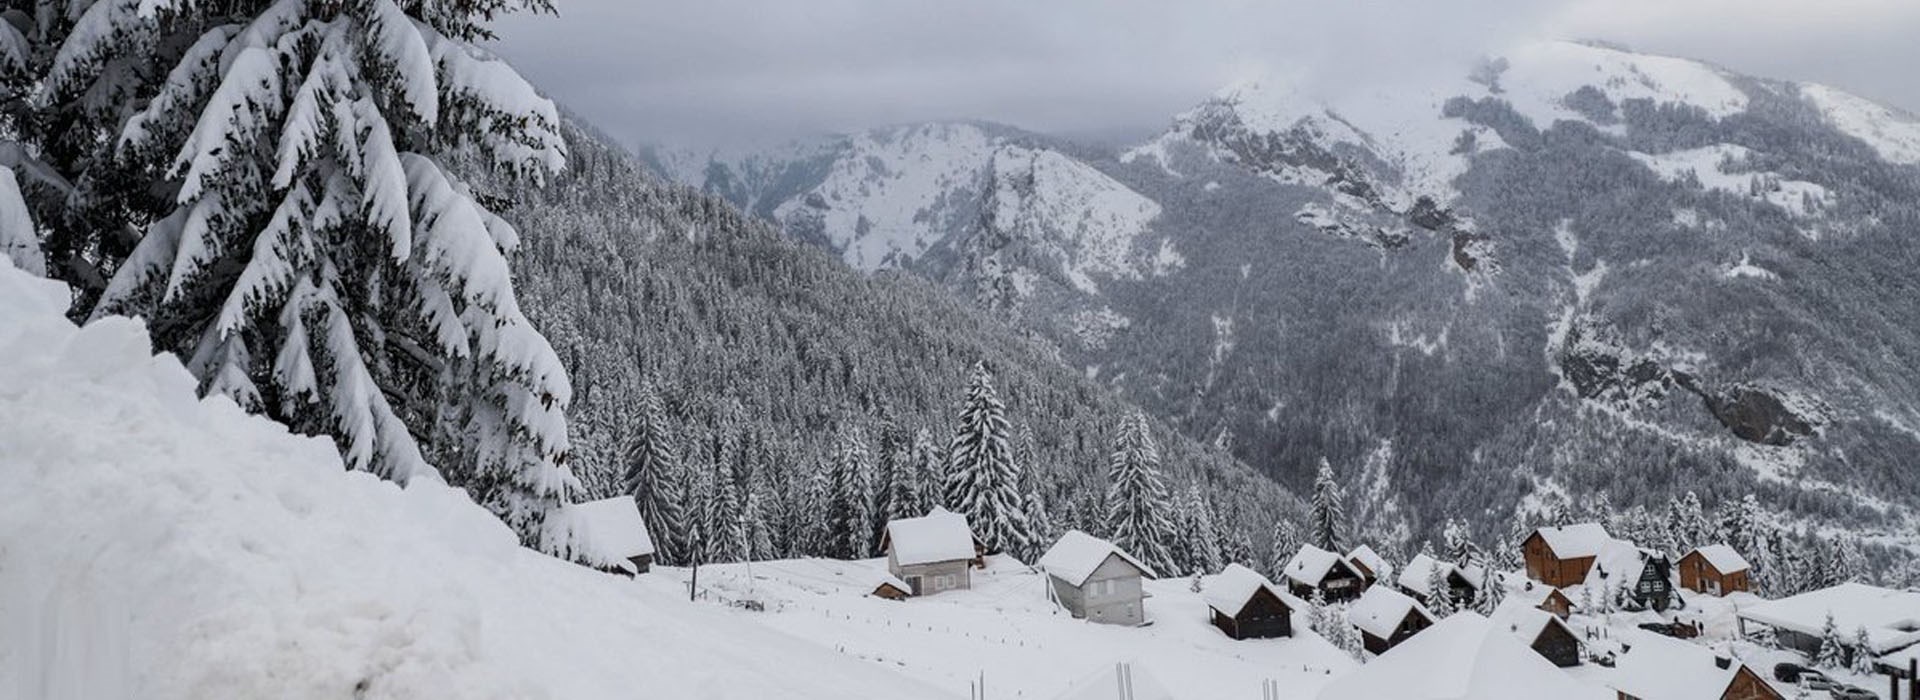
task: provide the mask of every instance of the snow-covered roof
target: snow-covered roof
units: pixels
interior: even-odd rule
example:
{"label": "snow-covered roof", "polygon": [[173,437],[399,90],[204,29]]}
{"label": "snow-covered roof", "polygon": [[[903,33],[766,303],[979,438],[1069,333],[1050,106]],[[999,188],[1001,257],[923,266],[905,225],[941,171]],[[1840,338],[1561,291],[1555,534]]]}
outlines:
{"label": "snow-covered roof", "polygon": [[1325,700],[1356,698],[1394,698],[1398,700],[1532,700],[1543,698],[1574,700],[1610,700],[1615,696],[1607,689],[1577,681],[1511,635],[1495,633],[1497,628],[1485,618],[1472,612],[1461,612],[1442,621],[1323,688],[1316,697]]}
{"label": "snow-covered roof", "polygon": [[1739,662],[1728,663],[1726,668],[1720,668],[1713,651],[1703,646],[1650,633],[1634,630],[1623,638],[1631,648],[1617,659],[1615,672],[1607,676],[1617,690],[1643,700],[1693,700],[1722,697],[1742,666]]}
{"label": "snow-covered roof", "polygon": [[1555,587],[1527,578],[1519,587],[1511,589],[1508,599],[1520,601],[1536,607],[1542,604],[1559,589]]}
{"label": "snow-covered roof", "polygon": [[1297,600],[1282,591],[1264,576],[1253,570],[1237,563],[1227,564],[1223,570],[1204,581],[1202,596],[1209,606],[1227,616],[1237,615],[1246,605],[1257,591],[1263,587],[1290,606],[1299,609]]}
{"label": "snow-covered roof", "polygon": [[1595,556],[1607,542],[1614,539],[1599,523],[1581,523],[1567,526],[1539,528],[1536,532],[1555,555],[1562,559],[1581,558]]}
{"label": "snow-covered roof", "polygon": [[1307,586],[1319,586],[1336,565],[1345,565],[1342,556],[1310,544],[1304,544],[1284,568],[1283,574],[1286,578]]}
{"label": "snow-covered roof", "polygon": [[1748,570],[1749,565],[1742,555],[1727,544],[1713,544],[1696,548],[1694,551],[1698,553],[1717,571],[1722,574],[1726,574]]}
{"label": "snow-covered roof", "polygon": [[973,536],[965,517],[936,506],[927,516],[894,520],[887,523],[887,535],[894,561],[902,566],[971,559],[976,556]]}
{"label": "snow-covered roof", "polygon": [[591,564],[632,570],[631,557],[654,554],[655,549],[633,496],[620,496],[612,498],[563,505],[553,524],[563,531],[564,543],[560,549]]}
{"label": "snow-covered roof", "polygon": [[1566,626],[1558,617],[1522,600],[1511,597],[1494,612],[1490,620],[1498,629],[1511,633],[1523,642],[1529,644],[1538,638],[1544,629],[1550,626]]}
{"label": "snow-covered roof", "polygon": [[1739,617],[1775,627],[1817,636],[1823,632],[1826,616],[1831,612],[1837,629],[1850,638],[1854,630],[1863,627],[1867,630],[1869,643],[1877,653],[1901,648],[1920,641],[1920,592],[1888,589],[1857,583],[1844,583],[1839,585],[1751,606],[1738,611]]}
{"label": "snow-covered roof", "polygon": [[1457,573],[1472,587],[1478,588],[1486,573],[1484,568],[1477,565],[1462,568],[1451,562],[1440,560],[1425,554],[1419,554],[1409,561],[1397,580],[1402,589],[1425,592],[1431,572],[1435,567],[1442,567],[1442,577],[1449,577]]}
{"label": "snow-covered roof", "polygon": [[1391,578],[1390,566],[1385,558],[1368,545],[1363,544],[1356,547],[1347,554],[1347,559],[1365,567],[1376,580],[1385,580]]}
{"label": "snow-covered roof", "polygon": [[1068,690],[1057,696],[1054,700],[1111,700],[1115,698],[1129,698],[1133,700],[1174,700],[1175,696],[1141,663],[1126,663],[1102,667],[1073,684]]}
{"label": "snow-covered roof", "polygon": [[1126,552],[1106,540],[1094,537],[1078,530],[1071,530],[1063,535],[1040,559],[1039,566],[1043,571],[1074,586],[1080,586],[1110,557],[1117,556],[1150,578],[1157,577],[1153,570]]}
{"label": "snow-covered roof", "polygon": [[1608,586],[1619,587],[1621,581],[1635,581],[1639,579],[1646,565],[1651,559],[1665,555],[1639,547],[1625,540],[1609,539],[1597,553],[1593,567],[1589,570],[1583,583],[1590,586],[1598,586],[1604,581]]}
{"label": "snow-covered roof", "polygon": [[1372,586],[1348,608],[1348,619],[1354,626],[1379,638],[1388,638],[1408,615],[1409,611],[1417,610],[1428,619],[1432,619],[1432,614],[1416,600],[1386,585],[1378,584]]}

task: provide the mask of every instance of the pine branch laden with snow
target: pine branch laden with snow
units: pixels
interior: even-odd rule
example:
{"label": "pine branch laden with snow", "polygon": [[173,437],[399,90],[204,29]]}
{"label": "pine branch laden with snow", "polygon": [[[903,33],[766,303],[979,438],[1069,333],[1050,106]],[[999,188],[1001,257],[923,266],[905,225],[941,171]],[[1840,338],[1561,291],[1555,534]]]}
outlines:
{"label": "pine branch laden with snow", "polygon": [[536,547],[552,536],[541,524],[578,484],[567,465],[569,446],[565,412],[573,391],[556,353],[519,308],[506,258],[519,237],[444,165],[454,159],[485,163],[510,176],[538,181],[565,166],[558,111],[509,67],[465,43],[504,3],[493,0],[416,5],[387,0],[329,3],[283,0],[240,8],[147,0],[74,2],[75,20],[59,41],[47,77],[48,110],[70,110],[137,75],[126,64],[158,65],[165,79],[121,91],[114,137],[78,181],[159,178],[147,188],[172,197],[155,207],[139,241],[114,269],[90,315],[131,314],[148,318],[159,346],[187,358],[205,393],[221,393],[300,429],[333,434],[350,466],[399,481],[435,477],[465,488]]}
{"label": "pine branch laden with snow", "polygon": [[1152,438],[1144,415],[1136,412],[1124,419],[1118,431],[1113,452],[1109,459],[1106,524],[1114,544],[1157,570],[1173,572],[1175,563],[1167,544],[1173,533],[1166,490],[1160,474],[1158,449]]}
{"label": "pine branch laden with snow", "polygon": [[[0,165],[0,257],[7,257],[16,268],[37,276],[46,276],[46,265],[41,251],[39,236],[29,215],[26,202],[20,191],[15,175],[11,169]],[[4,32],[9,30],[0,30],[0,62],[7,60],[4,50],[6,42]]]}
{"label": "pine branch laden with snow", "polygon": [[950,510],[966,516],[975,534],[990,551],[1011,553],[1026,550],[1030,545],[1031,531],[1018,489],[1019,477],[1008,440],[1008,427],[1003,406],[994,389],[991,375],[983,363],[976,363],[970,378],[958,425],[949,447],[946,483],[946,500]]}

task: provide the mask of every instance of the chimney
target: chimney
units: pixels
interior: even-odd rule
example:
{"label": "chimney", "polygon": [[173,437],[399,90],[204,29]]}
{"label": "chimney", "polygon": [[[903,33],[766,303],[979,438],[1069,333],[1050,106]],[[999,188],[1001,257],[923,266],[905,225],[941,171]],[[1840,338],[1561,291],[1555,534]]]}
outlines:
{"label": "chimney", "polygon": [[1731,659],[1725,657],[1715,656],[1715,664],[1717,668],[1725,670],[1731,667]]}

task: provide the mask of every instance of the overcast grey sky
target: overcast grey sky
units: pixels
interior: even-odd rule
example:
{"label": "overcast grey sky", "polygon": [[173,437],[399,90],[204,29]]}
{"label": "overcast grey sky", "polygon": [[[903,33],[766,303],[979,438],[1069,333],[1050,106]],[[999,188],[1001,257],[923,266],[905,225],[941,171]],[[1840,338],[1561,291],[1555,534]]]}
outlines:
{"label": "overcast grey sky", "polygon": [[1530,38],[1602,38],[1647,51],[1705,59],[1748,74],[1827,83],[1916,113],[1920,108],[1920,0],[1096,0],[555,0],[560,16],[515,15],[497,24],[501,39],[493,47],[556,99],[626,142],[659,141],[703,145],[769,140],[928,119],[979,118],[1055,133],[1150,132],[1227,82],[1252,73],[1286,69],[1332,87],[1422,70],[1453,69],[1502,44]]}

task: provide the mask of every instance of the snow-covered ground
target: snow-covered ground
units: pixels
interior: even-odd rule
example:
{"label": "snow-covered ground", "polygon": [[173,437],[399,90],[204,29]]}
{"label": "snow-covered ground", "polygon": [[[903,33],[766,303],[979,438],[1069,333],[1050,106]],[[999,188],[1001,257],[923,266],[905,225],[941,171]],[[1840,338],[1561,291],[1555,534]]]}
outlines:
{"label": "snow-covered ground", "polygon": [[[984,674],[990,697],[1054,698],[1074,684],[1122,662],[1153,676],[1182,699],[1257,698],[1264,681],[1276,681],[1294,697],[1311,697],[1319,687],[1357,666],[1349,656],[1307,631],[1291,639],[1232,641],[1209,623],[1207,605],[1190,589],[1191,579],[1146,581],[1148,627],[1122,627],[1079,621],[1047,600],[1045,576],[1011,560],[992,558],[986,571],[975,571],[973,589],[899,601],[866,596],[871,574],[884,571],[884,560],[845,562],[810,559],[701,567],[700,584],[716,601],[752,599],[765,606],[765,613],[745,613],[770,628],[901,673],[949,692],[963,693]],[[685,569],[658,569],[642,582],[663,591],[684,591]],[[1304,631],[1306,617],[1297,613],[1295,630]]]}
{"label": "snow-covered ground", "polygon": [[733,610],[684,603],[684,593],[655,579],[635,583],[520,549],[510,531],[456,490],[421,479],[406,489],[345,469],[332,443],[293,435],[277,424],[246,415],[225,398],[194,399],[194,381],[172,356],[153,357],[141,323],[113,317],[77,329],[60,315],[69,300],[65,286],[32,278],[0,262],[0,504],[0,697],[66,700],[205,698],[742,698],[955,697],[952,683],[939,687],[773,629]]}

